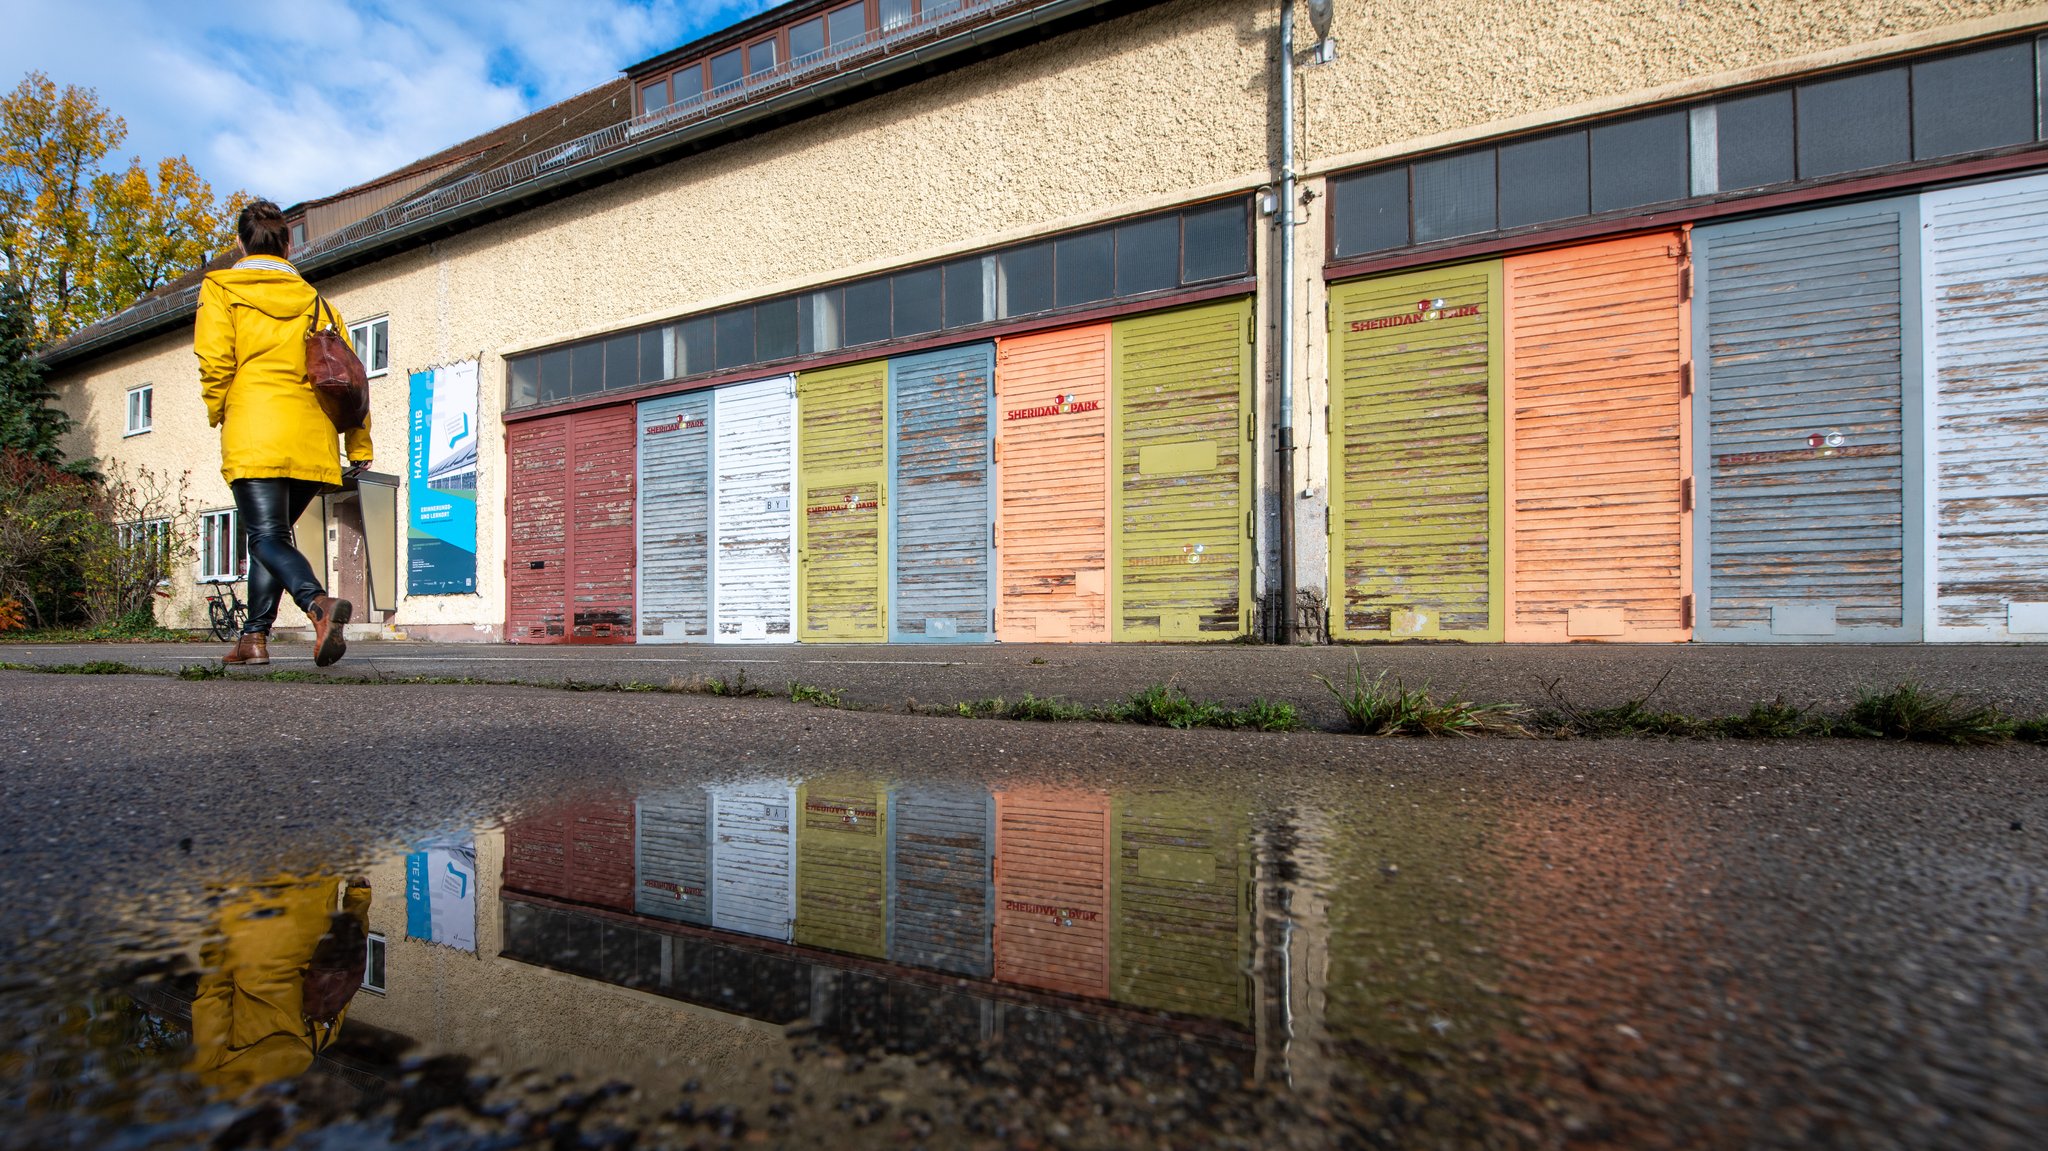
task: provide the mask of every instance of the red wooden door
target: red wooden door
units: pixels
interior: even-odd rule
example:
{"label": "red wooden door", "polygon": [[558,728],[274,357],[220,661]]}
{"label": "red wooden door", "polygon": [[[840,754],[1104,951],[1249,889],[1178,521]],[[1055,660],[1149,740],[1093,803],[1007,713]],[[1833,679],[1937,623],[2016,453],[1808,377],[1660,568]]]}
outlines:
{"label": "red wooden door", "polygon": [[630,404],[513,424],[508,429],[508,594],[507,637],[516,643],[628,643],[633,638],[635,543],[635,410]]}

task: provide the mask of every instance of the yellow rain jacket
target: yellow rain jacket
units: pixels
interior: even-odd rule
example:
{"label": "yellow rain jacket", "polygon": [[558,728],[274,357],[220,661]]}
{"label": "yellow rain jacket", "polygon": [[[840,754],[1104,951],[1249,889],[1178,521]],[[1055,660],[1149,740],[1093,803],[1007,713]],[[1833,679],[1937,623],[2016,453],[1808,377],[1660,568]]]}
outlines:
{"label": "yellow rain jacket", "polygon": [[[287,262],[271,257],[249,257],[205,277],[199,299],[194,342],[210,426],[221,426],[222,474],[229,483],[244,478],[292,478],[338,485],[341,471],[335,430],[305,378],[304,338],[315,308],[316,292]],[[372,459],[372,443],[368,423],[347,434],[347,453],[352,462]]]}
{"label": "yellow rain jacket", "polygon": [[[219,914],[220,935],[202,949],[203,972],[192,1008],[193,1048],[190,1069],[222,1098],[235,1097],[255,1087],[305,1073],[347,1019],[345,1009],[331,1027],[316,1027],[303,1019],[303,974],[334,914],[339,880],[332,877],[282,878],[253,887],[224,906]],[[343,891],[340,910],[357,918],[367,929],[371,890],[350,885]]]}

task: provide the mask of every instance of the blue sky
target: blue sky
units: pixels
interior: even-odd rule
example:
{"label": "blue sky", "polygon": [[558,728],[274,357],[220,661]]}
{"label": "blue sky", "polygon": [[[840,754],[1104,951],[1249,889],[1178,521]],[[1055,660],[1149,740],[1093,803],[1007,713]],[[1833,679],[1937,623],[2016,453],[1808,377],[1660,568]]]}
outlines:
{"label": "blue sky", "polygon": [[417,3],[359,0],[0,0],[0,90],[11,89],[31,70],[42,70],[58,83],[92,88],[130,127],[121,158],[185,154],[220,193],[242,188],[285,204],[332,194],[602,82],[626,67],[771,6],[766,0],[449,0]]}

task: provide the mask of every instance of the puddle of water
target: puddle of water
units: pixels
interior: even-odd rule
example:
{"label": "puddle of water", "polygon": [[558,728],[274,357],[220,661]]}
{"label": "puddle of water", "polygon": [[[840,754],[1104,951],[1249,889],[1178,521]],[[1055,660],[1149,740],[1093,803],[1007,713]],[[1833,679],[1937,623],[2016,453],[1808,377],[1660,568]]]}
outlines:
{"label": "puddle of water", "polygon": [[[1727,968],[1695,962],[1719,945],[1679,877],[1690,846],[1644,812],[1515,806],[1455,787],[1260,800],[1219,790],[1101,790],[824,777],[725,781],[579,799],[408,844],[408,850],[275,876],[221,876],[149,925],[111,924],[88,952],[95,979],[0,988],[0,1142],[7,1146],[678,1146],[1183,1147],[1740,1145],[1757,1104],[1729,1051],[1725,1020],[1745,992]],[[363,980],[332,1026],[307,1023],[308,986]]]}

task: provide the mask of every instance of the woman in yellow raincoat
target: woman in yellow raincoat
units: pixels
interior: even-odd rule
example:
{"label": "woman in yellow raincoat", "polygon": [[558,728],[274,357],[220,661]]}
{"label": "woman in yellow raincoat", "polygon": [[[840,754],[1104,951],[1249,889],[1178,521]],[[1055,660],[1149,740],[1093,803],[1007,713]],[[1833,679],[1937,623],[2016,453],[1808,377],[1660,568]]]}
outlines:
{"label": "woman in yellow raincoat", "polygon": [[[232,490],[252,562],[249,573],[249,617],[235,646],[222,660],[228,664],[268,664],[267,641],[283,591],[288,591],[315,627],[315,663],[325,667],[343,656],[351,603],[327,595],[307,560],[295,548],[291,529],[313,498],[341,481],[336,428],[320,406],[306,375],[304,340],[319,310],[322,321],[346,329],[289,262],[289,227],[281,211],[270,201],[256,201],[242,211],[237,224],[241,257],[231,268],[207,274],[200,291],[194,343],[210,425],[221,427],[223,475]],[[366,467],[373,455],[368,421],[345,436],[352,468]]]}
{"label": "woman in yellow raincoat", "polygon": [[366,880],[329,877],[285,877],[253,886],[223,906],[219,916],[220,934],[202,948],[203,972],[192,1008],[193,1055],[189,1068],[222,1097],[233,1097],[255,1087],[304,1073],[339,1031],[346,1012],[325,1024],[305,1019],[305,974],[337,912],[337,891],[340,887],[340,910],[367,931],[372,892]]}

